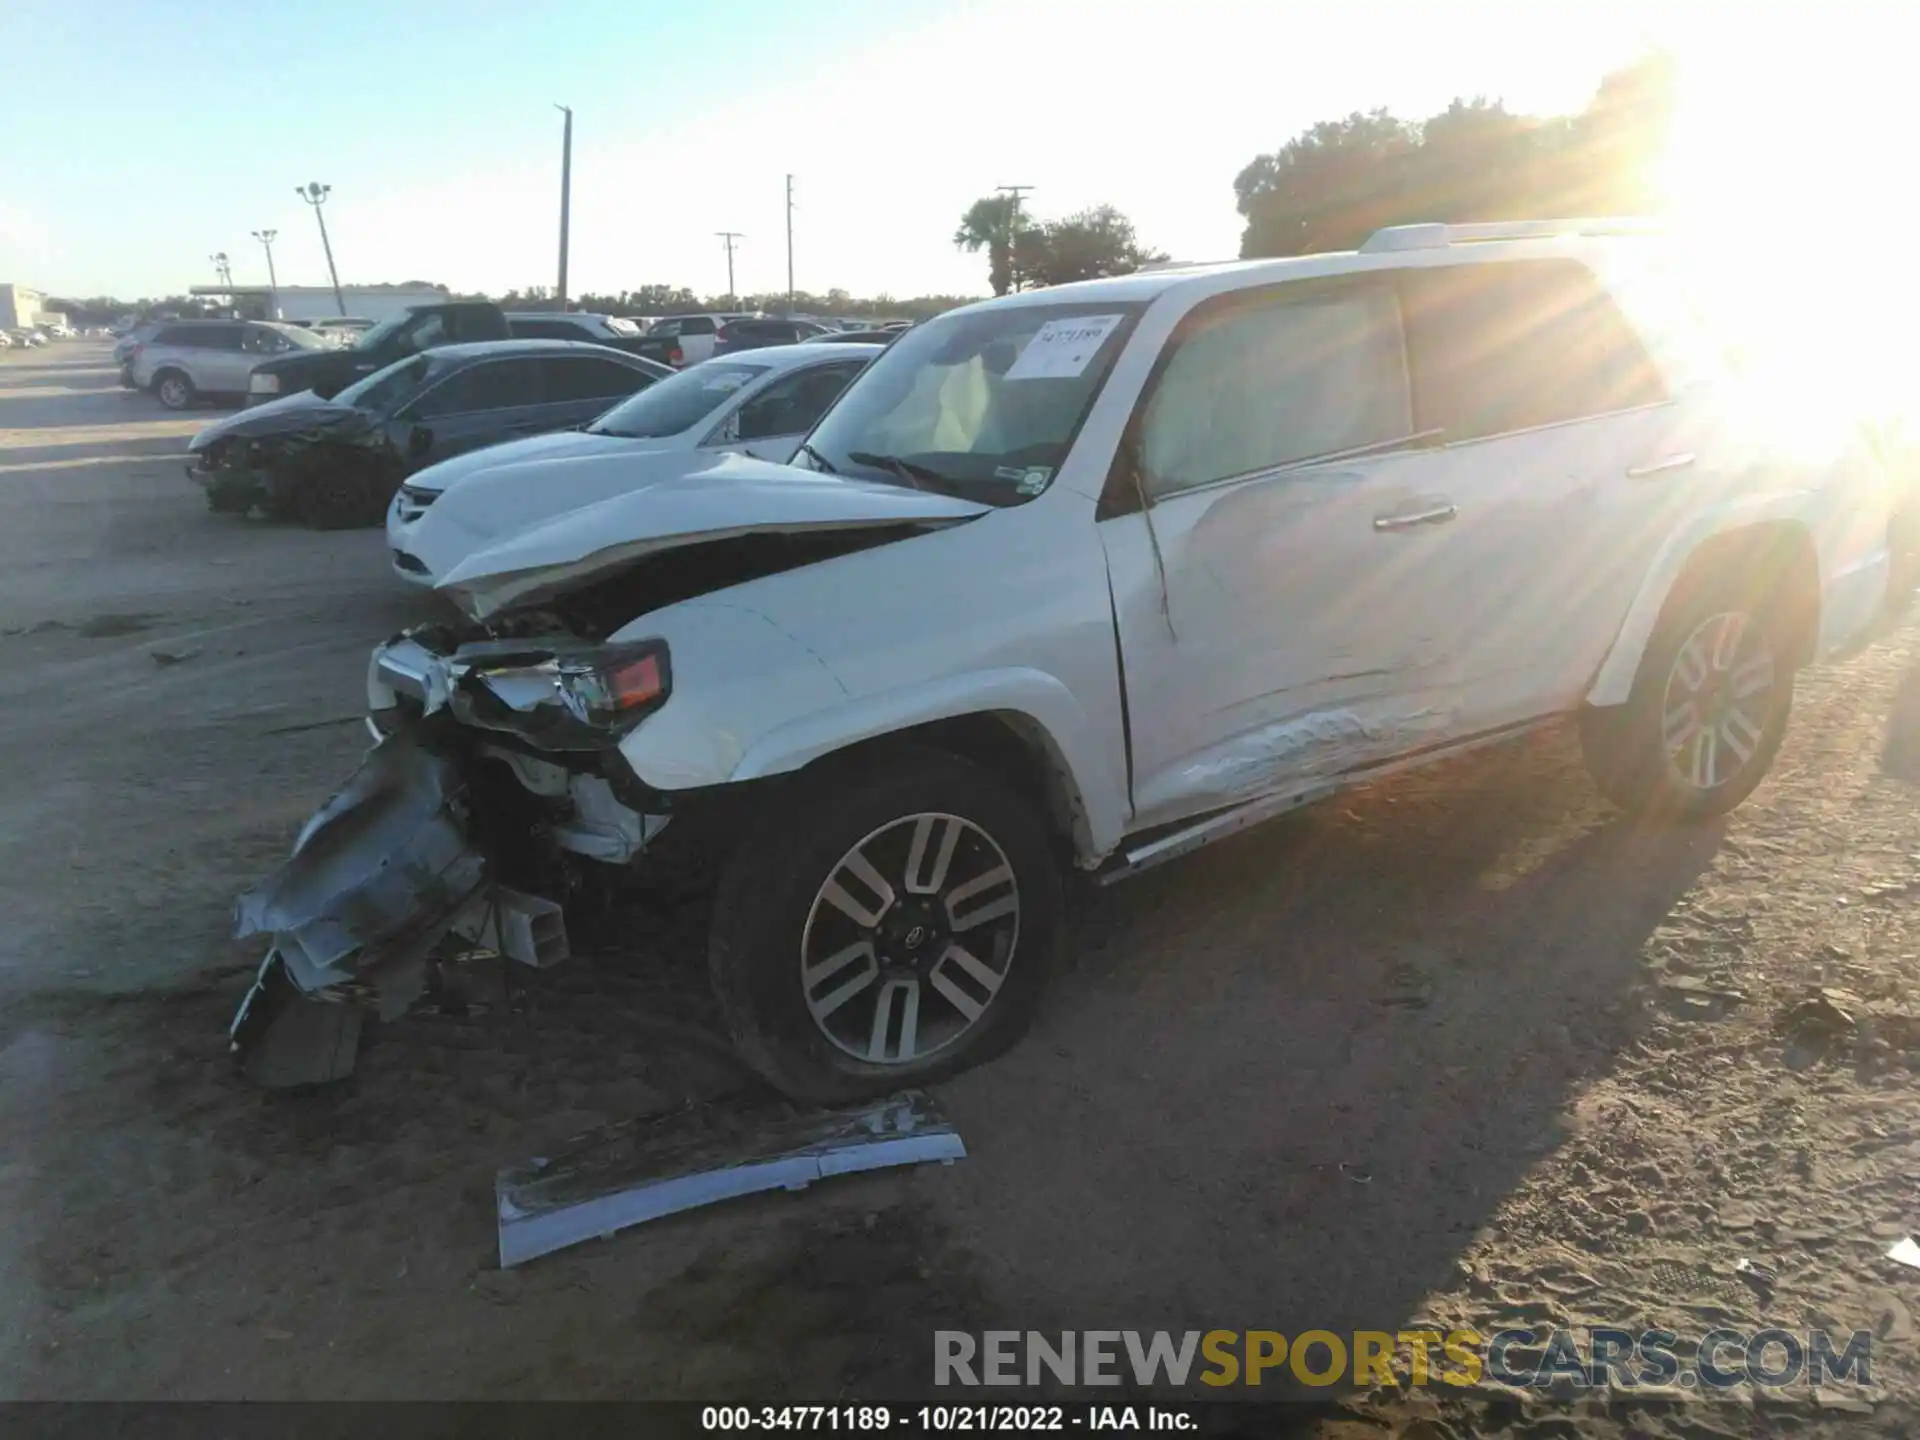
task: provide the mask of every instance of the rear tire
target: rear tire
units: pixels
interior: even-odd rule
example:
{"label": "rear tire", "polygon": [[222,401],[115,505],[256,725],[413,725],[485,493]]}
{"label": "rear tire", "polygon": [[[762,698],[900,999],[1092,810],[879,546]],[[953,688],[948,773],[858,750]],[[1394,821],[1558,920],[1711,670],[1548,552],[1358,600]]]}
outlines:
{"label": "rear tire", "polygon": [[1790,629],[1777,598],[1747,595],[1735,575],[1712,576],[1672,599],[1644,653],[1626,704],[1582,709],[1578,727],[1588,770],[1605,796],[1629,812],[1682,823],[1724,814],[1742,802],[1765,777],[1783,739],[1791,710],[1794,677]]}
{"label": "rear tire", "polygon": [[710,977],[728,1029],[744,1060],[777,1089],[803,1103],[832,1103],[888,1092],[967,1068],[1002,1052],[1025,1032],[1055,966],[1064,909],[1061,876],[1048,832],[1037,814],[991,771],[942,750],[902,746],[801,777],[734,850],[716,892],[709,951]]}
{"label": "rear tire", "polygon": [[190,378],[182,372],[174,369],[164,369],[153,376],[152,387],[153,393],[164,407],[177,411],[188,409],[198,400],[197,392]]}

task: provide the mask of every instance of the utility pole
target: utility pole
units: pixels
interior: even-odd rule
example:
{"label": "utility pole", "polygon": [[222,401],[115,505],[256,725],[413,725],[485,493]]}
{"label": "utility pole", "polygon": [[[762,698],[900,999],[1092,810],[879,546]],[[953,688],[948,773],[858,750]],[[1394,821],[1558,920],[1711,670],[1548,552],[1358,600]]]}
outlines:
{"label": "utility pole", "polygon": [[786,231],[787,253],[787,298],[790,311],[793,304],[795,292],[793,258],[793,176],[789,173],[786,177]]}
{"label": "utility pole", "polygon": [[573,113],[569,106],[555,105],[564,115],[563,146],[557,295],[560,311],[567,310],[569,238],[571,137]]}
{"label": "utility pole", "polygon": [[270,228],[251,232],[254,238],[262,244],[265,250],[270,280],[270,318],[279,319],[277,293],[277,279],[272,254],[272,245],[278,231]]}
{"label": "utility pole", "polygon": [[330,186],[314,181],[305,186],[296,186],[296,194],[313,207],[319,227],[339,314],[344,317],[347,313],[340,287],[322,211],[322,207],[330,194]]}
{"label": "utility pole", "polygon": [[743,232],[715,232],[724,242],[727,256],[728,278],[728,298],[730,306],[737,301],[734,277],[734,241],[745,238]]}
{"label": "utility pole", "polygon": [[[1037,187],[1030,185],[1001,185],[996,187],[996,191],[1009,195],[1011,202],[1009,209],[1007,244],[1010,265],[1014,256],[1016,241],[1021,229],[1021,196]],[[1015,290],[1021,288],[1018,270],[1016,265],[1013,276]]]}

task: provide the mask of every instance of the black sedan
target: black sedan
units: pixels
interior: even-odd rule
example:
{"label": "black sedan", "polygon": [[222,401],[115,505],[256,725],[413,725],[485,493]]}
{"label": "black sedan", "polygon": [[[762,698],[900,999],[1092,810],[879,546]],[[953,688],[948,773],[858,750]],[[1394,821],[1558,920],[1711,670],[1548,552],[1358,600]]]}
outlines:
{"label": "black sedan", "polygon": [[538,340],[505,340],[439,347],[394,363],[325,399],[308,391],[257,406],[203,428],[189,444],[187,468],[215,511],[243,513],[255,507],[326,530],[378,524],[401,480],[413,471],[483,445],[584,425],[621,400],[674,373],[668,366],[596,345]]}

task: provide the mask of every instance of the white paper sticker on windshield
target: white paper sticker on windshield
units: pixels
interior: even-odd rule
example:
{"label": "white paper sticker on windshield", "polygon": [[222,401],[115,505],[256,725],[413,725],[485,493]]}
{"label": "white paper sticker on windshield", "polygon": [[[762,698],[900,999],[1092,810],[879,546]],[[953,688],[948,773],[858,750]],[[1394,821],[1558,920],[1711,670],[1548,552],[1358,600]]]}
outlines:
{"label": "white paper sticker on windshield", "polygon": [[752,375],[735,372],[728,372],[706,378],[702,388],[707,391],[731,392],[746,384]]}
{"label": "white paper sticker on windshield", "polygon": [[1008,380],[1076,377],[1082,374],[1108,336],[1121,322],[1122,315],[1110,314],[1050,320],[1039,329],[1003,377]]}

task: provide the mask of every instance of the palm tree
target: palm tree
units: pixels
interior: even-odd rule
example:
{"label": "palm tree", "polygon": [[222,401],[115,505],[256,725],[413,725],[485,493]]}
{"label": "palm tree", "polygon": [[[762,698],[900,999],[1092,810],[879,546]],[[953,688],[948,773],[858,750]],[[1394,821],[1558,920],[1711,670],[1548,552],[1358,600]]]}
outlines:
{"label": "palm tree", "polygon": [[955,246],[971,253],[986,249],[989,255],[990,267],[989,279],[995,295],[1005,295],[1012,287],[1014,278],[1012,232],[1017,215],[1015,195],[998,194],[977,199],[965,213],[954,236]]}

